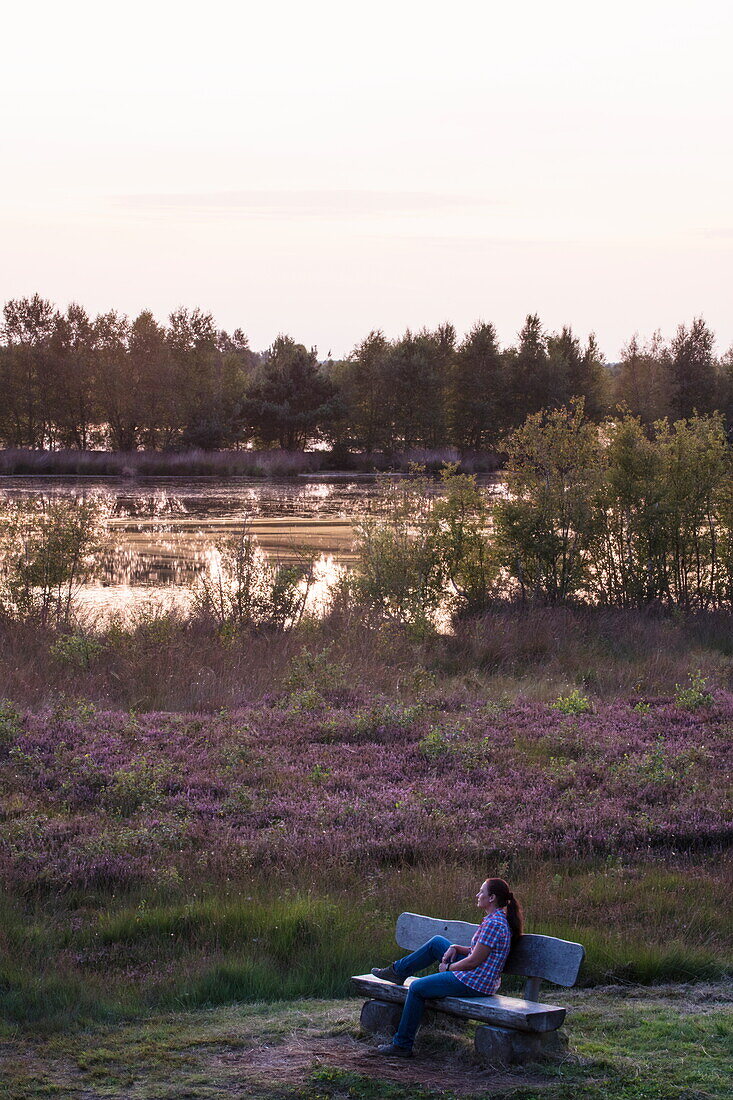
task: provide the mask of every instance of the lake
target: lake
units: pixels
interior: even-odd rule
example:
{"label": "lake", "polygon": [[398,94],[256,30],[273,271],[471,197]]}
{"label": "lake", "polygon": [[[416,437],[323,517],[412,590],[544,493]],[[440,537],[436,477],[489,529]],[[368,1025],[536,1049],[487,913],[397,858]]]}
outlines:
{"label": "lake", "polygon": [[[353,523],[370,510],[376,500],[384,478],[373,476],[310,475],[285,479],[148,478],[134,481],[116,478],[0,476],[0,503],[24,500],[96,500],[104,508],[110,537],[107,549],[100,555],[95,575],[80,592],[81,603],[99,613],[125,613],[144,605],[181,606],[187,601],[189,589],[197,576],[215,565],[217,541],[241,532],[246,523],[267,557],[290,563],[305,553],[316,559],[316,580],[310,600],[317,605],[339,574],[353,561]],[[496,476],[478,478],[489,494],[501,491]]]}

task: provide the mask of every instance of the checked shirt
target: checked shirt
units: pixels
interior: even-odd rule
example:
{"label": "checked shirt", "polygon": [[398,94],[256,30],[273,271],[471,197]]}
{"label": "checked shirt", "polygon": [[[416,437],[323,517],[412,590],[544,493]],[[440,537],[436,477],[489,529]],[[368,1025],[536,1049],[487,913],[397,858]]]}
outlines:
{"label": "checked shirt", "polygon": [[483,963],[471,970],[451,971],[455,977],[477,994],[489,995],[495,993],[499,988],[502,971],[508,955],[511,943],[511,935],[505,914],[500,909],[484,918],[479,928],[472,938],[471,949],[478,943],[482,943],[490,949],[488,957]]}

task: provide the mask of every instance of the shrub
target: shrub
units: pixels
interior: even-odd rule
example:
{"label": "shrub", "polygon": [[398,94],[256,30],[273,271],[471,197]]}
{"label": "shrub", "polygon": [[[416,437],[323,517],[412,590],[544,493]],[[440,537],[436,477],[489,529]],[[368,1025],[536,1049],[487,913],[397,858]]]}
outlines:
{"label": "shrub", "polygon": [[573,689],[569,694],[559,696],[552,705],[553,708],[565,714],[577,714],[592,712],[592,706],[589,698],[577,689]]}
{"label": "shrub", "polygon": [[113,772],[109,783],[104,790],[103,802],[111,812],[127,817],[141,808],[148,808],[158,805],[162,800],[164,792],[164,784],[168,778],[168,770],[160,764],[152,764],[144,759],[130,761],[130,764]]}
{"label": "shrub", "polygon": [[35,505],[25,502],[11,510],[0,545],[0,566],[2,570],[0,601],[6,614],[20,620],[35,619],[44,624],[68,625],[72,618],[77,590],[92,569],[93,554],[102,545],[103,521],[101,506],[93,502],[57,501],[49,505]]}
{"label": "shrub", "polygon": [[440,727],[432,727],[428,732],[418,743],[418,748],[422,755],[429,760],[438,760],[448,755],[451,750],[451,746],[445,733]]}
{"label": "shrub", "polygon": [[712,694],[707,691],[707,679],[702,675],[701,670],[689,674],[689,683],[685,686],[675,684],[675,705],[682,709],[694,710],[700,707],[710,705],[713,701]]}
{"label": "shrub", "polygon": [[375,704],[368,709],[357,712],[354,724],[354,731],[359,740],[379,739],[388,730],[406,731],[412,727],[415,722],[423,713],[423,707],[419,704],[408,706],[401,706],[389,704]]}
{"label": "shrub", "polygon": [[283,681],[285,688],[291,692],[314,688],[325,693],[342,690],[345,686],[344,667],[332,659],[332,647],[328,646],[317,652],[304,650],[291,660]]}
{"label": "shrub", "polygon": [[577,597],[586,586],[590,564],[589,552],[595,519],[593,495],[599,482],[599,428],[585,419],[583,399],[575,399],[568,407],[542,411],[527,417],[523,426],[515,430],[504,443],[509,455],[507,473],[511,495],[497,503],[495,514],[496,539],[502,563],[510,577],[514,579],[522,596],[554,603]]}
{"label": "shrub", "polygon": [[97,639],[81,634],[62,634],[52,644],[49,651],[51,656],[60,663],[79,668],[88,668],[93,660],[102,650],[102,643]]}
{"label": "shrub", "polygon": [[4,698],[0,703],[0,752],[8,750],[22,731],[22,721],[20,713],[12,702]]}
{"label": "shrub", "polygon": [[232,632],[266,628],[285,631],[293,628],[302,617],[313,576],[313,560],[305,558],[295,564],[273,563],[268,560],[255,539],[245,528],[241,534],[218,545],[219,562],[212,572],[199,577],[193,590],[192,599],[194,611],[215,620],[225,637],[231,637]]}
{"label": "shrub", "polygon": [[422,477],[414,476],[411,480],[388,484],[378,502],[376,511],[355,525],[356,562],[351,575],[344,583],[357,602],[411,628],[417,635],[430,634],[434,627],[434,617],[445,595],[445,576],[438,545],[438,534],[433,515],[433,493],[430,483]]}

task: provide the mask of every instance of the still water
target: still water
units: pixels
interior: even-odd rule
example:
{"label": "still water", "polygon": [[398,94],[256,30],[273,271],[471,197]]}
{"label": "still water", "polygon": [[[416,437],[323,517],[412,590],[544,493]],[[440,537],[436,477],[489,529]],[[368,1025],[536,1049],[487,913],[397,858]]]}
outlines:
{"label": "still water", "polygon": [[[56,499],[98,501],[104,511],[109,538],[107,547],[99,556],[94,575],[80,592],[80,602],[96,613],[126,613],[144,606],[183,606],[189,598],[190,586],[201,573],[215,569],[217,542],[242,532],[246,525],[267,557],[288,563],[306,556],[315,559],[315,579],[310,602],[317,604],[353,558],[354,522],[373,508],[383,485],[383,478],[310,476],[292,479],[208,478],[148,478],[138,481],[110,478],[46,477],[0,477],[0,503],[29,499],[50,501]],[[488,493],[499,489],[494,478],[482,479]]]}

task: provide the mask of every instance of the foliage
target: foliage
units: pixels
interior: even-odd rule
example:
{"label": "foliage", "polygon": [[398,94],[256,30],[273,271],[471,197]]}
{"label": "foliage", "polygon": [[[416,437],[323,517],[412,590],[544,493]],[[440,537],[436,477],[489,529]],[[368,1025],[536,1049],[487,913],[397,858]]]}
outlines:
{"label": "foliage", "polygon": [[716,390],[716,369],[712,352],[715,337],[702,317],[696,317],[688,329],[684,324],[679,326],[671,346],[671,367],[674,380],[676,410],[681,417],[689,417],[698,413],[711,413],[716,409],[718,394]]}
{"label": "foliage", "polygon": [[451,750],[450,740],[446,736],[445,732],[440,726],[432,726],[425,734],[418,743],[418,748],[422,755],[428,760],[437,761],[446,756]]}
{"label": "foliage", "polygon": [[698,670],[689,674],[689,682],[686,686],[675,684],[675,704],[682,709],[694,710],[700,707],[712,705],[713,696],[707,689],[708,680]]}
{"label": "foliage", "polygon": [[[18,720],[13,710],[6,721],[10,755],[0,763],[4,805],[17,808],[0,821],[0,882],[17,892],[150,886],[189,876],[193,857],[202,882],[258,868],[285,874],[315,862],[325,872],[357,862],[362,868],[421,860],[429,818],[431,859],[483,860],[487,852],[503,853],[501,858],[590,858],[691,848],[715,853],[726,843],[731,701],[723,695],[712,716],[670,704],[654,706],[654,721],[622,703],[588,710],[588,700],[576,692],[551,707],[527,704],[488,711],[481,699],[436,713],[390,700],[365,706],[331,704],[329,716],[283,702],[217,716],[136,715],[65,707]],[[532,789],[532,814],[526,814],[526,791]]]}
{"label": "foliage", "polygon": [[588,953],[583,982],[597,984],[721,978],[729,965],[726,893],[731,698],[723,693],[705,715],[658,702],[646,718],[620,702],[569,718],[551,707],[524,704],[488,710],[484,699],[442,700],[440,710],[403,704],[398,697],[331,706],[330,717],[292,709],[285,700],[216,715],[136,714],[64,706],[19,716],[12,704],[6,711],[11,734],[10,755],[0,754],[0,920],[0,1012],[18,1025],[53,1026],[158,1008],[345,993],[348,977],[391,955],[395,914],[411,908],[473,920],[472,879],[491,870],[509,876],[528,911],[530,930],[584,942]]}
{"label": "foliage", "polygon": [[586,421],[582,398],[566,407],[532,416],[505,441],[508,454],[507,473],[509,496],[498,502],[495,511],[496,540],[504,567],[517,584],[523,598],[560,602],[585,591],[588,583],[589,552],[595,519],[592,501],[599,479],[598,433],[595,426]]}
{"label": "foliage", "polygon": [[494,543],[489,536],[491,518],[486,498],[472,476],[459,474],[455,466],[448,466],[441,472],[442,492],[433,504],[433,519],[436,529],[436,552],[442,564],[442,569],[449,595],[449,606],[455,617],[482,613],[501,592],[500,560]]}
{"label": "foliage", "polygon": [[255,629],[290,630],[299,622],[303,614],[312,577],[312,562],[304,558],[296,564],[272,563],[260,549],[254,536],[245,528],[240,535],[220,543],[217,548],[218,560],[210,573],[199,577],[192,591],[194,613],[211,617],[225,634]]}
{"label": "foliage", "polygon": [[251,425],[257,438],[267,443],[276,442],[284,449],[304,448],[310,438],[318,437],[338,415],[340,410],[335,386],[319,367],[315,349],[308,350],[289,337],[280,335],[264,357],[248,386],[243,416]]}
{"label": "foliage", "polygon": [[418,633],[430,632],[434,616],[443,598],[446,578],[438,547],[438,534],[434,514],[434,494],[428,481],[417,475],[403,481],[388,480],[374,511],[355,524],[355,541],[356,565],[346,582],[349,591],[358,602],[400,622],[407,623]]}
{"label": "foliage", "polygon": [[287,689],[290,706],[296,710],[317,710],[325,706],[327,699],[337,700],[346,688],[345,669],[335,662],[329,646],[319,652],[312,652],[306,649],[292,659],[283,679],[283,686]]}
{"label": "foliage", "polygon": [[553,708],[565,714],[580,714],[587,713],[592,711],[592,706],[588,697],[577,689],[574,689],[566,695],[560,695],[553,704]]}
{"label": "foliage", "polygon": [[73,633],[60,634],[50,647],[49,652],[52,657],[60,663],[81,668],[88,668],[94,659],[102,652],[103,644],[101,640],[87,634]]}
{"label": "foliage", "polygon": [[74,502],[56,501],[49,504],[32,505],[26,502],[11,508],[6,517],[0,545],[0,565],[2,572],[0,599],[4,613],[18,619],[35,619],[46,625],[68,626],[72,618],[76,593],[93,566],[93,554],[101,547],[103,534],[103,517],[101,508],[93,502]]}
{"label": "foliage", "polygon": [[657,332],[646,342],[635,334],[625,347],[620,364],[606,364],[593,334],[583,346],[569,325],[548,333],[537,314],[528,314],[513,345],[501,349],[492,323],[477,321],[460,342],[451,323],[404,333],[390,341],[379,328],[370,332],[344,360],[333,361],[282,333],[264,352],[253,352],[243,331],[223,332],[205,310],[178,308],[161,325],[147,309],[131,318],[112,309],[93,318],[76,302],[62,311],[37,294],[5,302],[0,327],[0,443],[11,448],[70,448],[84,453],[103,444],[116,451],[231,448],[258,441],[294,450],[324,439],[334,444],[333,460],[349,463],[351,448],[380,453],[386,463],[400,450],[454,446],[471,453],[496,448],[501,437],[533,414],[583,398],[588,415],[596,421],[619,404],[647,425],[664,418],[687,418],[720,410],[730,420],[733,403],[731,352],[715,357],[713,334],[701,317],[679,327],[669,343]]}
{"label": "foliage", "polygon": [[515,582],[514,592],[524,599],[553,603],[577,600],[624,606],[640,606],[655,602],[686,610],[716,607],[730,600],[731,455],[721,418],[717,415],[674,422],[659,421],[648,431],[639,420],[625,413],[598,426],[586,420],[582,401],[531,417],[508,438],[508,496],[495,508],[495,544],[507,575]]}
{"label": "foliage", "polygon": [[11,700],[3,699],[0,702],[0,752],[8,751],[22,731],[22,716]]}
{"label": "foliage", "polygon": [[357,523],[355,545],[356,563],[344,586],[357,602],[411,627],[417,635],[427,635],[434,629],[437,615],[477,613],[485,609],[498,590],[498,561],[487,538],[488,512],[486,501],[473,476],[458,474],[455,466],[445,466],[442,472],[439,490],[416,469],[411,479],[387,484],[373,512]]}
{"label": "foliage", "polygon": [[459,347],[453,359],[448,408],[453,439],[461,446],[477,451],[496,445],[500,433],[511,424],[513,419],[503,359],[498,343],[495,327],[491,324],[476,323]]}

